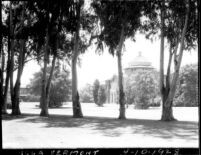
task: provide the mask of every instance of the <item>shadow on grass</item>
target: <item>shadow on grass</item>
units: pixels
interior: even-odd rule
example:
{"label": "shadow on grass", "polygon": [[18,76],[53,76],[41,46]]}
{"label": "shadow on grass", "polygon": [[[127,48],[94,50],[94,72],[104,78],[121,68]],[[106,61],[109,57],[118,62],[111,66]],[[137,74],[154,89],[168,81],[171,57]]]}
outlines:
{"label": "shadow on grass", "polygon": [[12,116],[2,117],[3,120],[8,120],[21,119],[20,122],[33,123],[44,123],[44,128],[81,128],[82,130],[87,129],[93,132],[101,134],[108,137],[118,137],[124,134],[141,134],[149,136],[167,139],[171,139],[175,138],[191,140],[198,140],[198,123],[195,122],[181,121],[165,122],[152,120],[134,119],[121,120],[109,118],[97,117],[72,118],[72,116],[64,115],[52,115],[48,117],[39,117],[38,115],[30,114],[23,114],[23,115],[15,117]]}
{"label": "shadow on grass", "polygon": [[17,115],[7,114],[2,114],[1,117],[2,120],[7,120],[5,121],[14,120],[20,119],[27,118],[27,115],[22,115],[24,114],[20,115],[15,116]]}
{"label": "shadow on grass", "polygon": [[[49,107],[49,111],[51,108],[51,110],[62,109],[72,109],[72,107]],[[34,107],[31,109],[42,109],[38,106]]]}

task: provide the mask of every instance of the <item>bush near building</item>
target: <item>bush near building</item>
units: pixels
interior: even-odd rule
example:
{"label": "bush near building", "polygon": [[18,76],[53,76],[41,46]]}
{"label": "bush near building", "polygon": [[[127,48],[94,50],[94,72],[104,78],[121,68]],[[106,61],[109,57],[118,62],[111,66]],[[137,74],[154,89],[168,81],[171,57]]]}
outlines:
{"label": "bush near building", "polygon": [[158,76],[157,72],[150,70],[152,71],[146,70],[139,70],[135,72],[137,73],[131,75],[126,78],[126,85],[125,89],[126,95],[126,99],[128,104],[134,104],[134,107],[138,109],[146,109],[150,107],[151,106],[160,106],[160,100],[158,100],[159,97],[158,80],[157,81]]}
{"label": "bush near building", "polygon": [[189,64],[191,65],[186,65],[181,68],[179,79],[177,87],[176,93],[173,104],[175,106],[179,106],[192,107],[197,106],[199,105],[198,98],[198,65],[196,64]]}
{"label": "bush near building", "polygon": [[103,106],[103,105],[106,101],[106,92],[104,84],[103,86],[102,84],[99,88],[98,93],[98,104],[99,106]]}

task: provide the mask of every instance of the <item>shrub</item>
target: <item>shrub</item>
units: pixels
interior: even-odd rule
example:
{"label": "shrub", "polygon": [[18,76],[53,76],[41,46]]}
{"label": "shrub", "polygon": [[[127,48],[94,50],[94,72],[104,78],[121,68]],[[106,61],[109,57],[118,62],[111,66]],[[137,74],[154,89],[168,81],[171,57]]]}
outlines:
{"label": "shrub", "polygon": [[[62,106],[62,103],[68,100],[71,92],[71,82],[69,79],[69,74],[71,74],[67,71],[61,71],[60,67],[59,66],[55,66],[54,74],[53,75],[50,88],[49,101],[49,107],[57,107]],[[35,73],[33,79],[31,79],[31,84],[30,82],[29,88],[32,90],[29,92],[33,94],[33,96],[29,96],[29,99],[27,100],[36,101],[34,100],[40,101],[41,91],[42,68],[39,72]],[[50,72],[50,68],[48,66],[47,72],[47,76],[48,76]],[[37,97],[35,96],[39,96],[39,98]]]}
{"label": "shrub", "polygon": [[98,93],[100,85],[99,79],[98,81],[97,78],[94,82],[93,87],[93,96],[95,104],[98,104]]}
{"label": "shrub", "polygon": [[40,102],[40,96],[33,95],[29,94],[29,95],[21,97],[21,98],[23,101],[24,102]]}
{"label": "shrub", "polygon": [[87,84],[80,92],[80,101],[86,103],[90,103],[94,102],[92,88],[93,87],[89,84]]}
{"label": "shrub", "polygon": [[[126,77],[126,88],[126,100],[128,104],[132,104],[133,103],[135,108],[140,109],[147,109],[151,104],[153,105],[157,105],[151,103],[154,101],[151,101],[159,95],[158,88],[158,79],[157,81],[158,76],[157,72],[156,72],[152,70],[138,70],[133,74]],[[158,105],[158,102],[157,104]]]}
{"label": "shrub", "polygon": [[175,106],[187,106],[185,107],[194,106],[198,106],[198,72],[198,68],[197,64],[190,64],[192,65],[187,65],[181,68],[181,70],[178,83],[177,84],[177,88],[173,104]]}
{"label": "shrub", "polygon": [[103,106],[103,105],[106,101],[106,94],[104,86],[100,86],[98,93],[98,104],[99,106]]}
{"label": "shrub", "polygon": [[158,96],[153,99],[151,99],[149,106],[152,107],[160,107],[161,103],[161,98],[162,97]]}

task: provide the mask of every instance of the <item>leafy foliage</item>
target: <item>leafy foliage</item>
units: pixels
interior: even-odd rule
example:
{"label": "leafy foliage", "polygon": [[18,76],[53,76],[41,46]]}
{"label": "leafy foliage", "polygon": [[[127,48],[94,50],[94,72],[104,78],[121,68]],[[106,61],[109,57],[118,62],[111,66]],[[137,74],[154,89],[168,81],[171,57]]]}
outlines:
{"label": "leafy foliage", "polygon": [[[69,79],[69,71],[68,73],[64,72],[62,72],[59,66],[56,66],[55,68],[55,72],[52,78],[50,90],[50,92],[49,107],[60,106],[62,105],[62,102],[69,100],[71,91],[71,82]],[[35,73],[33,79],[32,77],[31,82],[29,86],[31,89],[31,93],[37,96],[39,96],[41,93],[41,86],[42,72],[42,68],[41,71]],[[48,77],[50,72],[50,68],[49,66],[47,70],[48,75]]]}
{"label": "leafy foliage", "polygon": [[80,98],[81,102],[88,103],[93,103],[94,101],[93,97],[93,93],[92,86],[89,84],[87,84],[80,92]]}
{"label": "leafy foliage", "polygon": [[115,50],[116,50],[119,43],[122,27],[124,27],[124,34],[126,38],[130,38],[130,37],[134,39],[135,32],[137,31],[141,24],[140,19],[144,5],[144,1],[108,1],[102,0],[96,1],[94,0],[92,4],[93,8],[94,8],[95,12],[99,18],[100,22],[101,32],[97,40],[97,45],[98,49],[104,47],[101,45],[103,41],[109,48],[109,52],[113,55],[115,54]]}
{"label": "leafy foliage", "polygon": [[[156,99],[159,94],[158,88],[159,88],[158,80],[156,80],[160,77],[158,77],[158,73],[154,71],[138,70],[135,74],[129,75],[125,78],[125,82],[126,98],[128,104],[134,104],[136,108],[142,109],[146,109],[147,108],[151,105],[154,105],[154,103]],[[155,104],[156,106],[156,103]]]}
{"label": "leafy foliage", "polygon": [[[198,35],[198,1],[196,0],[189,0],[189,5],[186,1],[174,0],[169,0],[165,2],[165,5],[164,7],[165,15],[164,36],[171,45],[174,50],[181,38],[182,30],[184,25],[186,12],[186,6],[188,5],[190,6],[189,15],[189,19],[187,27],[187,30],[184,43],[185,45],[184,50],[189,50],[196,47],[197,43]],[[146,34],[146,38],[151,39],[152,39],[156,36],[160,36],[158,35],[160,28],[161,24],[159,18],[162,7],[162,1],[159,1],[155,0],[157,1],[147,2],[146,5],[146,9],[144,9],[144,19],[142,23],[143,26],[140,28],[141,32],[145,33]]]}
{"label": "leafy foliage", "polygon": [[99,106],[103,106],[103,105],[106,101],[106,94],[105,87],[102,85],[101,85],[98,92],[98,104]]}
{"label": "leafy foliage", "polygon": [[173,101],[174,106],[198,106],[198,68],[197,64],[190,64],[192,65],[187,65],[181,68],[181,71],[179,79],[178,86],[175,97],[174,102]]}

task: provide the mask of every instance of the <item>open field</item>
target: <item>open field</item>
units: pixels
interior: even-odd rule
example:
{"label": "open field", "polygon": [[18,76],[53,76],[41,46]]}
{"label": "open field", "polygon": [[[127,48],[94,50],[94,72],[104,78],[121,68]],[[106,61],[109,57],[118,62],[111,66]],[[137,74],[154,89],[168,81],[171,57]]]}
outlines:
{"label": "open field", "polygon": [[108,147],[112,148],[119,147],[193,147],[198,148],[198,107],[188,108],[178,107],[174,108],[174,117],[180,121],[168,122],[164,122],[160,121],[161,111],[161,107],[151,108],[148,110],[137,110],[130,106],[127,110],[126,116],[129,119],[125,120],[117,120],[119,106],[115,104],[107,104],[103,107],[98,107],[94,104],[82,104],[82,108],[85,118],[80,119],[76,118],[72,118],[72,108],[71,103],[67,103],[63,107],[56,109],[49,109],[50,117],[39,117],[40,109],[35,105],[39,103],[21,103],[21,108],[22,116],[14,117],[4,115],[2,120],[3,148],[63,148],[92,147],[99,147],[103,148]]}

